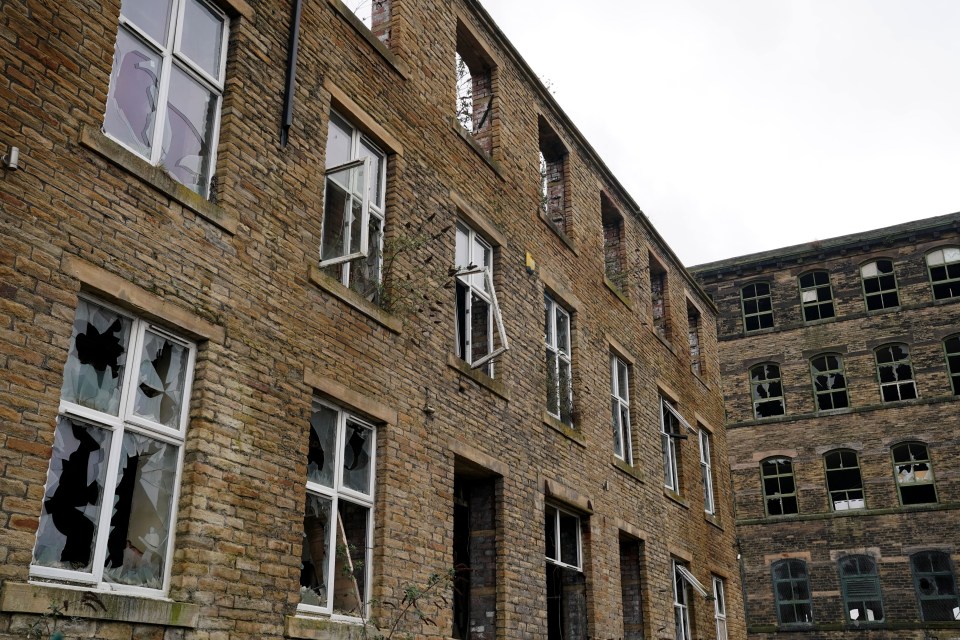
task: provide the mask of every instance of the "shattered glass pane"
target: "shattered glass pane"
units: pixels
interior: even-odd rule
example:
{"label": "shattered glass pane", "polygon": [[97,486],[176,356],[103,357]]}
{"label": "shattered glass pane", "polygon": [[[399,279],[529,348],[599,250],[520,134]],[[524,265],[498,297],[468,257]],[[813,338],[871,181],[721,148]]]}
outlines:
{"label": "shattered glass pane", "polygon": [[161,57],[122,26],[118,33],[103,128],[105,132],[145,158],[150,159],[158,102]]}
{"label": "shattered glass pane", "polygon": [[113,415],[118,415],[122,382],[131,324],[129,319],[105,308],[80,299],[75,318],[70,352],[64,370],[64,379],[61,394],[62,400]]}
{"label": "shattered glass pane", "polygon": [[300,588],[300,604],[321,607],[328,607],[328,563],[330,539],[330,521],[331,503],[329,499],[307,493],[303,526],[303,539],[301,561]]}
{"label": "shattered glass pane", "polygon": [[135,415],[174,429],[179,428],[182,412],[189,357],[189,349],[165,337],[147,330],[144,336],[134,408]]}
{"label": "shattered glass pane", "polygon": [[163,136],[160,163],[173,177],[187,187],[206,197],[210,174],[210,160],[212,156],[212,140],[216,128],[215,123],[218,111],[219,96],[174,65],[171,70],[167,118]]}
{"label": "shattered glass pane", "polygon": [[158,589],[162,587],[167,559],[168,541],[170,533],[179,448],[129,431],[123,435],[122,447],[118,461],[119,469],[114,496],[104,573],[104,581]]}
{"label": "shattered glass pane", "polygon": [[333,580],[333,609],[335,613],[357,616],[362,614],[366,595],[365,586],[367,547],[367,533],[370,509],[341,499],[338,504],[338,525],[335,566]]}
{"label": "shattered glass pane", "polygon": [[348,419],[343,450],[343,486],[365,494],[370,494],[371,458],[373,454],[373,430]]}
{"label": "shattered glass pane", "polygon": [[571,364],[567,361],[561,360],[559,364],[560,419],[564,424],[573,425],[573,400]]}
{"label": "shattered glass pane", "polygon": [[109,431],[59,417],[57,426],[33,557],[34,565],[86,572],[91,571],[104,487],[111,436]]}
{"label": "shattered glass pane", "polygon": [[181,51],[202,69],[215,79],[220,79],[220,74],[222,55],[222,41],[224,22],[223,18],[209,9],[206,5],[196,0],[187,0],[184,9],[183,32],[180,44]]}
{"label": "shattered glass pane", "polygon": [[358,260],[350,264],[350,288],[372,302],[379,304],[381,292],[381,273],[383,237],[383,220],[373,215],[369,215],[368,236],[369,240],[368,253],[365,259]]}
{"label": "shattered glass pane", "polygon": [[308,481],[313,482],[329,487],[333,487],[335,467],[335,454],[336,432],[338,412],[315,401],[310,421],[309,447],[307,459],[307,465]]}

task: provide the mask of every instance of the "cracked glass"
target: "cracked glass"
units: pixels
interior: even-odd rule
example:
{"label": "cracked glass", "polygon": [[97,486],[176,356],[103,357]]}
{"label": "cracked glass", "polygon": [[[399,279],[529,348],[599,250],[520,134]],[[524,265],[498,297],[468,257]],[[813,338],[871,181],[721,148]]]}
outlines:
{"label": "cracked glass", "polygon": [[179,428],[182,412],[189,357],[189,349],[178,343],[147,329],[144,334],[134,406],[134,414],[173,429]]}
{"label": "cracked glass", "polygon": [[71,347],[64,370],[64,379],[60,399],[115,416],[119,413],[121,388],[130,336],[131,321],[127,318],[100,306],[81,300],[78,306],[73,328]]}

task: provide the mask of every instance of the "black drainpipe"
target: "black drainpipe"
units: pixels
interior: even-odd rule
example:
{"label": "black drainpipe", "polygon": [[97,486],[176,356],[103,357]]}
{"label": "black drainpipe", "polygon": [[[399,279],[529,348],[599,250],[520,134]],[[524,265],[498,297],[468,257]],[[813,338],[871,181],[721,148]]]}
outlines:
{"label": "black drainpipe", "polygon": [[286,87],[284,99],[283,117],[280,135],[280,142],[282,147],[286,147],[289,136],[289,131],[292,125],[295,99],[296,70],[298,53],[302,0],[294,0],[293,4],[288,49],[288,57],[286,73]]}

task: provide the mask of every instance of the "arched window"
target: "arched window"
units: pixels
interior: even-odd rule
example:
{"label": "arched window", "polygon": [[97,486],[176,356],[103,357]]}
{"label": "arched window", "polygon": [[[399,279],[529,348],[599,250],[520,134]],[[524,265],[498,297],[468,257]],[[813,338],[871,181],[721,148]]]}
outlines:
{"label": "arched window", "polygon": [[906,505],[936,503],[937,498],[934,480],[934,475],[928,449],[925,444],[917,442],[909,442],[896,445],[891,450],[893,462],[893,471],[901,504]]}
{"label": "arched window", "polygon": [[860,623],[879,622],[884,618],[879,578],[876,563],[870,556],[862,555],[852,555],[839,558],[839,568],[842,593],[845,605],[846,616],[849,620]]}
{"label": "arched window", "polygon": [[761,461],[761,471],[765,510],[766,514],[772,516],[798,514],[798,505],[795,480],[791,459],[786,457],[774,457]]}
{"label": "arched window", "polygon": [[956,582],[949,554],[939,551],[924,551],[912,555],[910,559],[916,593],[920,606],[922,621],[951,621],[960,620],[960,599],[958,599]]}
{"label": "arched window", "polygon": [[863,485],[858,457],[854,450],[835,450],[825,453],[824,458],[826,474],[827,487],[833,511],[840,511],[865,508]]}
{"label": "arched window", "polygon": [[808,322],[835,317],[835,313],[829,275],[826,270],[810,271],[799,277],[800,296],[804,322]]}
{"label": "arched window", "polygon": [[878,348],[875,352],[879,383],[883,402],[891,402],[918,398],[908,346],[904,344],[895,344]]}
{"label": "arched window", "polygon": [[778,620],[781,625],[796,625],[811,624],[813,620],[811,594],[806,562],[798,559],[788,559],[772,563],[773,586],[777,610]]}
{"label": "arched window", "polygon": [[946,247],[930,252],[926,257],[929,278],[933,291],[934,300],[946,299],[960,296],[960,247]]}
{"label": "arched window", "polygon": [[956,335],[948,338],[944,341],[945,354],[948,372],[951,381],[953,394],[960,395],[960,335]]}
{"label": "arched window", "polygon": [[780,368],[777,364],[769,363],[754,366],[750,370],[750,380],[754,414],[757,419],[785,414],[785,405]]}
{"label": "arched window", "polygon": [[884,259],[864,264],[860,269],[862,286],[866,307],[868,311],[891,308],[899,306],[899,301],[896,278],[892,261]]}
{"label": "arched window", "polygon": [[768,283],[761,282],[744,286],[741,290],[741,298],[744,326],[745,331],[749,332],[774,327],[774,320],[770,287]]}
{"label": "arched window", "polygon": [[842,357],[838,354],[824,354],[811,359],[811,372],[817,410],[824,411],[848,407],[849,405]]}

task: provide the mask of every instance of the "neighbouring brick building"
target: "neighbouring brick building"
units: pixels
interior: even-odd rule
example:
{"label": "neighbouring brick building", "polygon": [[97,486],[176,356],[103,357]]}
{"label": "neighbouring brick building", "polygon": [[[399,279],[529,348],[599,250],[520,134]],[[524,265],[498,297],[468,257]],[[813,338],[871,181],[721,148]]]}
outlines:
{"label": "neighbouring brick building", "polygon": [[[380,0],[355,14],[338,0],[70,0],[10,0],[0,8],[0,144],[4,158],[0,190],[0,638],[47,637],[56,625],[71,638],[197,640],[361,637],[360,615],[387,622],[409,586],[434,589],[422,602],[430,623],[404,619],[400,627],[430,638],[744,638],[715,327],[716,309],[483,9],[475,1]],[[456,567],[453,583],[432,579]]]}
{"label": "neighbouring brick building", "polygon": [[742,554],[748,633],[753,638],[779,637],[784,631],[801,638],[960,639],[960,604],[957,587],[957,565],[960,560],[960,213],[706,264],[691,269],[718,305],[718,337],[739,544]]}

